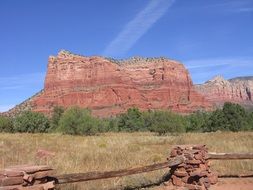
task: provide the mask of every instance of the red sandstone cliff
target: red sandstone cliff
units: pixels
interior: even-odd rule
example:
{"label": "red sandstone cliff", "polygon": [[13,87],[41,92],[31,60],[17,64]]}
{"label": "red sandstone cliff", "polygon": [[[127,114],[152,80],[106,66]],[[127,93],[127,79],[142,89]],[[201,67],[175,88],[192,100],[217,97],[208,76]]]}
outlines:
{"label": "red sandstone cliff", "polygon": [[183,65],[178,62],[164,58],[132,58],[128,60],[115,60],[96,56],[90,57],[86,57],[72,54],[66,51],[60,51],[58,55],[49,57],[48,68],[43,92],[37,96],[32,101],[32,109],[39,112],[48,113],[52,110],[54,106],[59,105],[66,107],[76,105],[92,109],[94,114],[100,116],[108,116],[123,112],[129,108],[134,106],[143,110],[152,109],[170,109],[173,111],[184,113],[202,109],[210,109],[210,104],[204,98],[195,91],[189,74]]}
{"label": "red sandstone cliff", "polygon": [[223,105],[224,102],[229,102],[238,103],[242,105],[250,107],[251,106],[253,106],[253,77],[241,77],[228,80],[226,80],[222,77],[220,76],[216,76],[216,77],[208,81],[203,84],[197,85],[195,85],[195,89],[200,93],[205,96],[208,100],[219,106]]}

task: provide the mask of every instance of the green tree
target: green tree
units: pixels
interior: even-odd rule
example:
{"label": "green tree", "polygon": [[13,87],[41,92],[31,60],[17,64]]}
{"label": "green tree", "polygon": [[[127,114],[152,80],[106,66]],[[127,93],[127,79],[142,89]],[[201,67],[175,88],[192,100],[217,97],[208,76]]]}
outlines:
{"label": "green tree", "polygon": [[48,118],[44,115],[45,114],[29,111],[25,111],[15,118],[14,123],[14,128],[15,132],[20,132],[35,133],[39,133],[48,132],[49,127],[50,127]]}
{"label": "green tree", "polygon": [[140,112],[138,108],[129,108],[126,113],[120,115],[119,117],[118,126],[120,131],[126,131],[130,132],[137,131],[143,131],[145,130],[144,125],[144,120],[142,116],[142,112]]}
{"label": "green tree", "polygon": [[211,115],[208,121],[206,122],[204,131],[208,132],[213,131],[221,130],[222,131],[232,131],[237,132],[235,131],[250,130],[249,117],[245,109],[241,106],[237,104],[226,102],[224,105],[222,110],[217,110],[211,113]]}
{"label": "green tree", "polygon": [[234,104],[229,102],[226,102],[223,107],[223,111],[226,122],[226,124],[225,128],[231,131],[235,131],[234,132],[243,130],[247,130],[248,128],[248,124],[247,120],[248,116],[246,111],[243,107],[238,104]]}
{"label": "green tree", "polygon": [[11,133],[14,132],[13,124],[12,119],[6,116],[0,116],[0,132],[7,132]]}
{"label": "green tree", "polygon": [[86,109],[82,109],[78,107],[73,107],[71,108],[70,108],[65,111],[60,119],[59,124],[58,131],[62,132],[63,134],[80,135],[92,135],[96,134],[99,123],[99,120],[93,117],[91,114],[90,110]]}

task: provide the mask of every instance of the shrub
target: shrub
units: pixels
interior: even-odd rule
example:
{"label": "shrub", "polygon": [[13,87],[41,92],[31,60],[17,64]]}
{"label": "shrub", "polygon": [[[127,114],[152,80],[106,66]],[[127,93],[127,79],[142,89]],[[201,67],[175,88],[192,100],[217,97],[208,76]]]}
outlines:
{"label": "shrub", "polygon": [[126,113],[122,114],[119,116],[118,127],[120,131],[126,131],[130,132],[137,131],[144,131],[144,120],[142,115],[142,111],[141,113],[138,108],[129,108]]}
{"label": "shrub", "polygon": [[54,107],[51,119],[50,120],[50,132],[54,131],[58,128],[59,122],[61,117],[64,112],[64,108],[60,106],[55,106],[57,107]]}
{"label": "shrub", "polygon": [[154,112],[149,112],[149,116],[146,119],[146,124],[150,130],[150,131],[158,133],[159,135],[163,135],[167,133],[173,133],[184,132],[186,123],[185,119],[181,116],[168,111],[152,111]]}
{"label": "shrub", "polygon": [[204,112],[198,112],[194,113],[188,116],[186,116],[187,121],[188,121],[187,123],[186,132],[203,132],[204,125],[205,125],[209,118],[209,114]]}
{"label": "shrub", "polygon": [[14,132],[13,123],[11,118],[4,116],[0,116],[0,132],[7,132],[11,133]]}
{"label": "shrub", "polygon": [[223,111],[218,109],[211,113],[211,115],[207,121],[204,125],[203,130],[205,132],[214,132],[218,130],[229,130],[227,129],[226,128],[226,122],[225,117]]}
{"label": "shrub", "polygon": [[249,127],[248,126],[249,130],[253,130],[253,112],[252,112],[248,114],[248,125]]}
{"label": "shrub", "polygon": [[106,120],[108,121],[107,130],[105,131],[110,132],[119,132],[119,127],[118,126],[119,118],[117,117],[112,117]]}
{"label": "shrub", "polygon": [[15,132],[19,132],[36,133],[43,133],[48,132],[49,127],[50,127],[48,118],[44,115],[45,114],[29,111],[25,111],[15,118],[14,123],[14,128]]}
{"label": "shrub", "polygon": [[90,110],[84,109],[82,109],[78,107],[73,107],[66,110],[61,117],[59,123],[58,131],[64,133],[62,134],[81,135],[92,135],[96,134],[99,123],[99,120],[91,116],[91,114]]}

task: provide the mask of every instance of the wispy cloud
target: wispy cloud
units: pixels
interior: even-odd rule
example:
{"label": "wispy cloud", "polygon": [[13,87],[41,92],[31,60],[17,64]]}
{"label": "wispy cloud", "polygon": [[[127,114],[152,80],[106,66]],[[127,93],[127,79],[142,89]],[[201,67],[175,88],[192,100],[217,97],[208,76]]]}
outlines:
{"label": "wispy cloud", "polygon": [[240,76],[253,75],[253,57],[237,57],[233,58],[223,58],[203,59],[193,60],[183,61],[186,67],[190,72],[194,83],[202,83],[208,80],[216,75],[222,75],[226,78],[232,78],[238,76]]}
{"label": "wispy cloud", "polygon": [[188,66],[186,67],[189,69],[195,69],[212,67],[223,66],[231,64],[226,62],[225,63],[220,62],[220,61],[223,61],[221,60],[219,61],[220,63],[215,62],[218,60],[214,60],[213,62],[210,60],[206,60],[203,62],[202,60],[198,60],[194,61],[195,60],[186,62]]}
{"label": "wispy cloud", "polygon": [[249,58],[221,58],[215,59],[216,58],[212,59],[204,59],[192,60],[184,61],[184,63],[188,69],[193,69],[206,68],[225,66],[242,66],[246,65],[253,64],[253,59]]}
{"label": "wispy cloud", "polygon": [[211,4],[206,7],[207,8],[215,8],[217,10],[222,10],[222,12],[237,13],[243,13],[252,12],[253,10],[253,5],[252,0],[231,0],[227,1],[215,4]]}
{"label": "wispy cloud", "polygon": [[43,83],[45,75],[45,73],[28,73],[26,74],[14,75],[12,76],[0,77],[0,112],[6,111],[18,104],[43,88]]}
{"label": "wispy cloud", "polygon": [[137,14],[131,21],[127,23],[123,29],[118,35],[105,49],[103,53],[106,56],[118,56],[122,55],[128,51],[154,24],[160,18],[164,15],[169,7],[171,7],[175,0],[151,0],[146,6],[146,7]]}
{"label": "wispy cloud", "polygon": [[0,77],[0,90],[14,90],[27,88],[27,87],[36,85],[41,86],[43,85],[44,77],[45,77],[45,73],[29,73],[27,74],[23,74],[14,76],[6,77]]}
{"label": "wispy cloud", "polygon": [[251,8],[240,8],[235,11],[237,12],[253,12],[253,7]]}

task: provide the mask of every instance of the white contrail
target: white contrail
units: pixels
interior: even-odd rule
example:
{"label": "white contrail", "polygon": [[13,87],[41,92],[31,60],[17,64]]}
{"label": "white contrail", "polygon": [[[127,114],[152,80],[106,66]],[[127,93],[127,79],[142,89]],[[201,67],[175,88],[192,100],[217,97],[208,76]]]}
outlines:
{"label": "white contrail", "polygon": [[234,59],[228,58],[223,58],[219,59],[211,59],[195,60],[183,61],[184,65],[189,69],[209,68],[210,68],[222,66],[243,66],[248,65],[253,63],[253,62],[252,58],[232,58]]}
{"label": "white contrail", "polygon": [[143,10],[140,11],[131,21],[127,23],[123,29],[118,35],[105,49],[103,53],[103,55],[108,56],[118,56],[122,55],[130,49],[141,37],[144,34],[151,28],[156,21],[164,15],[169,7],[171,7],[175,0],[150,0],[150,1]]}

